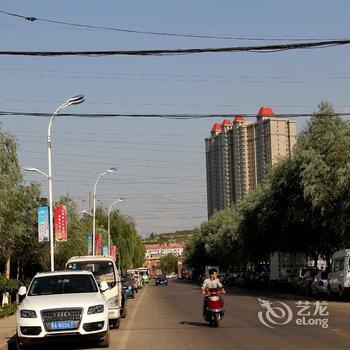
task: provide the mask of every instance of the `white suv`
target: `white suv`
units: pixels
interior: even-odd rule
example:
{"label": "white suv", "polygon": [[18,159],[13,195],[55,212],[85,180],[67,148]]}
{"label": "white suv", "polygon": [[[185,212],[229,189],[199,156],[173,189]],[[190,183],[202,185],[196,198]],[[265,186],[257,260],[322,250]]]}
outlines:
{"label": "white suv", "polygon": [[108,305],[102,292],[108,288],[107,282],[102,282],[99,287],[92,273],[87,271],[61,271],[56,272],[40,273],[33,278],[27,292],[26,287],[20,287],[19,294],[25,297],[19,306],[16,314],[17,320],[17,337],[22,349],[26,345],[62,339],[93,341],[101,347],[109,347]]}

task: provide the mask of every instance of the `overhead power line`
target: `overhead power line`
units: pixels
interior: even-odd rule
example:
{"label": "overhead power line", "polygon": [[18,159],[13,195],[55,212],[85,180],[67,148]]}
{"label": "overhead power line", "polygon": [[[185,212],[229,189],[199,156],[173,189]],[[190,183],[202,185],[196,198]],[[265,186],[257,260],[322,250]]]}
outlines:
{"label": "overhead power line", "polygon": [[[156,118],[178,120],[186,120],[218,118],[233,118],[238,115],[243,116],[249,118],[255,118],[258,116],[256,114],[244,113],[232,113],[226,114],[220,113],[208,114],[192,113],[170,114],[161,114],[157,113],[151,114],[137,114],[115,113],[63,113],[59,115],[63,117],[96,118],[115,118],[119,117],[128,118]],[[31,112],[9,111],[4,111],[0,110],[0,116],[26,116],[51,117],[53,113],[43,112]],[[313,115],[313,113],[308,112],[306,113],[289,113],[275,114],[274,117],[285,118],[291,118],[308,117]],[[350,112],[346,112],[342,113],[334,113],[334,115],[339,116],[350,116]]]}
{"label": "overhead power line", "polygon": [[269,53],[292,50],[316,49],[337,46],[341,46],[350,44],[350,39],[344,40],[329,40],[313,42],[288,43],[272,45],[241,46],[225,47],[190,48],[182,49],[159,49],[137,50],[95,50],[73,51],[8,51],[4,50],[0,51],[0,55],[21,56],[42,56],[46,57],[67,56],[123,56],[166,56],[187,55],[205,53],[233,53],[242,52],[265,53]]}
{"label": "overhead power line", "polygon": [[[32,22],[44,22],[62,25],[65,26],[99,30],[119,32],[155,36],[178,37],[206,39],[233,40],[256,41],[303,41],[307,40],[312,41],[324,40],[324,39],[316,38],[307,37],[303,38],[273,37],[267,37],[257,36],[253,37],[245,36],[219,35],[205,34],[181,33],[168,32],[158,31],[147,31],[130,28],[110,27],[93,25],[89,24],[75,23],[31,16],[27,16],[15,13],[0,10],[0,13],[10,16],[20,18]],[[325,39],[326,40],[332,40],[330,39]]]}

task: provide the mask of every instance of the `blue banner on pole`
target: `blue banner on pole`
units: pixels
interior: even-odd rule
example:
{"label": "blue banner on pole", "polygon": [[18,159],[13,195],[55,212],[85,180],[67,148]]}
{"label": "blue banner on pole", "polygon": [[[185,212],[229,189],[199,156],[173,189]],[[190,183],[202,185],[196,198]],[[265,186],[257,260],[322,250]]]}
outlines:
{"label": "blue banner on pole", "polygon": [[89,233],[87,236],[87,241],[88,251],[88,255],[92,255],[93,253],[93,237],[92,233]]}
{"label": "blue banner on pole", "polygon": [[49,242],[50,239],[49,234],[49,209],[47,206],[43,206],[38,208],[38,238],[39,242]]}
{"label": "blue banner on pole", "polygon": [[109,250],[107,245],[104,245],[102,248],[102,255],[108,255],[109,254]]}

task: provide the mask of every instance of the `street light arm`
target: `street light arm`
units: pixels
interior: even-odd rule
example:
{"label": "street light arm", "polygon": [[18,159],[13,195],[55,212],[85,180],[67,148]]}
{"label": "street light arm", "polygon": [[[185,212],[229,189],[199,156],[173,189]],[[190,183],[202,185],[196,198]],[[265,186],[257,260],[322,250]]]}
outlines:
{"label": "street light arm", "polygon": [[124,198],[119,198],[119,199],[115,201],[110,205],[108,213],[110,215],[113,205],[119,202],[124,201]]}
{"label": "street light arm", "polygon": [[96,188],[99,180],[105,175],[108,173],[106,172],[105,172],[101,174],[97,179],[94,185],[94,194],[96,192]]}
{"label": "street light arm", "polygon": [[46,177],[47,179],[48,177],[48,175],[44,172],[36,168],[23,168],[27,171],[29,171],[36,172]]}
{"label": "street light arm", "polygon": [[68,106],[68,104],[69,103],[65,102],[57,108],[51,117],[49,122],[48,129],[48,139],[50,139],[51,133],[51,126],[53,121],[58,114],[61,110]]}
{"label": "street light arm", "polygon": [[89,212],[85,210],[82,210],[81,213],[89,216],[92,218],[93,216],[94,215]]}
{"label": "street light arm", "polygon": [[111,204],[108,211],[108,246],[110,250],[111,231],[110,218],[111,210],[114,204],[117,204],[115,203],[120,202],[124,200],[124,198],[120,198],[118,199]]}

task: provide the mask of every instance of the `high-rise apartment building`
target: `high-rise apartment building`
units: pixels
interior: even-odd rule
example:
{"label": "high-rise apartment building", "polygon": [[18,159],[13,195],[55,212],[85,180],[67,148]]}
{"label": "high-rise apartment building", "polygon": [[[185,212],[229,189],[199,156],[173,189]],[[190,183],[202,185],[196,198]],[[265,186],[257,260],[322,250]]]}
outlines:
{"label": "high-rise apartment building", "polygon": [[260,182],[265,179],[269,166],[275,163],[282,157],[291,155],[293,147],[296,141],[296,123],[287,119],[276,117],[271,108],[261,107],[257,115],[256,123],[250,123],[242,116],[236,116],[233,121],[225,119],[221,124],[215,123],[211,130],[211,136],[205,139],[206,155],[208,216],[221,209],[228,208],[243,197]]}

